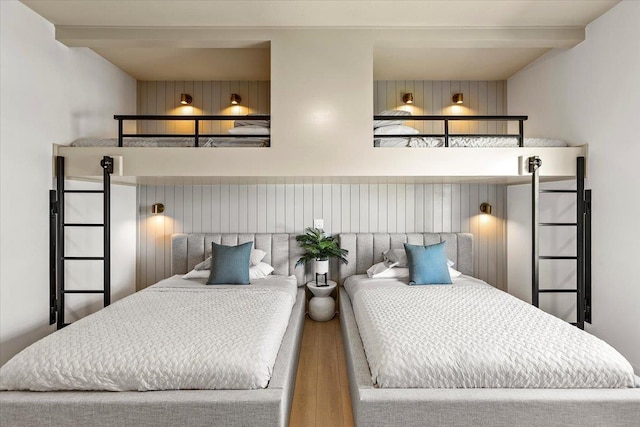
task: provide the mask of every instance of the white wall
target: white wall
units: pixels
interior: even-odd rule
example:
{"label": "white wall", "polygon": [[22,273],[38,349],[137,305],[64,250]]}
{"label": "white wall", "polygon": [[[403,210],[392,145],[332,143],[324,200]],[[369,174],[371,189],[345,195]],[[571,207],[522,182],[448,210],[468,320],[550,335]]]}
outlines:
{"label": "white wall", "polygon": [[[640,1],[623,1],[587,27],[586,40],[575,48],[564,51],[552,51],[508,80],[508,105],[510,114],[529,114],[525,132],[530,136],[546,136],[563,138],[574,144],[589,144],[588,173],[588,188],[593,188],[593,323],[588,330],[611,344],[628,358],[640,373],[640,277],[636,271],[640,255],[640,229],[638,225],[640,168],[636,165],[640,154],[640,134],[638,130],[640,101]],[[530,241],[521,239],[509,227],[509,290],[521,296],[530,285],[527,269],[528,256],[516,257]],[[509,190],[509,223],[522,223],[522,203],[528,203],[528,192],[515,188]]]}
{"label": "white wall", "polygon": [[[48,191],[52,186],[52,143],[67,143],[80,136],[112,136],[114,129],[112,114],[117,113],[135,114],[136,101],[136,81],[88,49],[71,49],[54,40],[54,26],[17,1],[1,1],[0,6],[1,55],[0,134],[0,223],[1,231],[0,254],[0,363],[4,363],[15,353],[53,330],[48,324]],[[130,248],[135,248],[135,188],[119,188],[113,193],[122,209],[114,209],[114,235],[134,241],[124,243]],[[135,256],[124,261],[120,259],[114,269],[122,272],[116,280],[114,292],[118,295],[133,291],[135,284]],[[117,254],[121,249],[115,246],[113,252]]]}

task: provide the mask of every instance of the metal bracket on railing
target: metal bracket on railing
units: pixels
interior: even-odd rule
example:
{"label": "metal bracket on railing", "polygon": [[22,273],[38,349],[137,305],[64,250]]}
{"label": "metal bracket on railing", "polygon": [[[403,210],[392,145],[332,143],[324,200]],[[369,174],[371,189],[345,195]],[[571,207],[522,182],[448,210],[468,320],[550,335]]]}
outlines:
{"label": "metal bracket on railing", "polygon": [[114,169],[114,160],[113,158],[108,156],[104,156],[100,163],[101,167],[106,170],[107,173],[112,174]]}
{"label": "metal bracket on railing", "polygon": [[542,162],[540,158],[537,156],[533,156],[528,158],[528,172],[533,174],[535,172],[542,166]]}

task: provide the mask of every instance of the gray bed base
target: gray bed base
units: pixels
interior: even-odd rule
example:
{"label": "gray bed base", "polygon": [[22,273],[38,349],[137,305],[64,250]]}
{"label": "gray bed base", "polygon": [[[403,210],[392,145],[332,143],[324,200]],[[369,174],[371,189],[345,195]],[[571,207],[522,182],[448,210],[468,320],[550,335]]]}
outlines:
{"label": "gray bed base", "polygon": [[[525,427],[552,426],[574,427],[595,426],[636,426],[640,424],[640,389],[402,389],[382,389],[374,386],[348,293],[340,287],[340,316],[355,424],[364,427],[402,426],[407,427],[450,426],[521,426]],[[369,255],[361,256],[360,249],[376,258],[376,251],[364,242],[377,242],[393,241],[395,247],[410,235],[374,235],[349,234],[339,236],[349,251],[350,261],[361,259],[364,266]],[[340,283],[349,275],[362,273],[360,263],[356,262],[357,267],[348,272],[341,267]],[[463,244],[467,249],[457,255],[469,260],[472,245]],[[471,235],[462,235],[463,240],[469,239]],[[427,233],[431,240],[436,239],[431,233]],[[413,241],[420,238],[411,234]]]}
{"label": "gray bed base", "polygon": [[[130,392],[0,392],[0,425],[9,427],[74,426],[134,426],[138,427],[181,426],[199,427],[212,426],[238,427],[243,426],[287,426],[292,402],[305,314],[305,290],[300,288],[274,367],[272,376],[267,389],[249,390],[197,390]],[[295,268],[295,262],[300,254],[293,235],[281,234],[240,235],[236,234],[199,235],[172,235],[172,273],[179,274],[185,272],[185,268],[191,268],[208,254],[205,244],[211,241],[222,241],[226,244],[255,240],[257,248],[268,252],[268,260],[276,269],[274,274],[295,274],[299,284],[305,283],[304,270]]]}

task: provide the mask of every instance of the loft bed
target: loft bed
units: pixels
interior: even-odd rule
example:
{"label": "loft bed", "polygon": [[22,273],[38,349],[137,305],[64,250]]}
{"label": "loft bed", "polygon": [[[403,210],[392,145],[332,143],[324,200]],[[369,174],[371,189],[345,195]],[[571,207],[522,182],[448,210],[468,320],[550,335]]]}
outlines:
{"label": "loft bed", "polygon": [[[444,125],[444,133],[416,133],[409,135],[390,133],[374,136],[375,140],[433,138],[442,148],[405,150],[366,146],[353,140],[342,149],[342,154],[331,159],[333,172],[327,172],[324,162],[292,162],[290,158],[309,155],[304,144],[291,144],[278,150],[263,150],[252,145],[254,138],[270,140],[270,136],[201,133],[202,122],[209,120],[236,120],[236,129],[243,129],[237,123],[248,122],[252,128],[256,122],[266,127],[271,116],[130,116],[118,115],[118,138],[105,141],[95,140],[73,146],[54,145],[54,155],[66,158],[66,177],[99,180],[102,174],[99,163],[105,155],[114,158],[113,183],[132,184],[155,182],[159,179],[176,178],[175,183],[181,178],[205,179],[213,176],[230,178],[301,177],[408,177],[419,179],[453,179],[457,182],[472,182],[477,179],[490,179],[494,183],[516,184],[528,182],[527,159],[533,155],[544,159],[545,166],[540,172],[540,181],[563,180],[576,176],[575,158],[587,156],[588,146],[558,146],[543,139],[541,144],[533,144],[524,135],[524,122],[527,116],[375,116],[375,122],[402,123],[407,121],[438,122]],[[180,121],[185,119],[193,121],[193,133],[180,135],[161,133],[128,133],[123,130],[125,121]],[[518,122],[519,132],[512,134],[463,134],[451,132],[454,123],[483,121]],[[471,147],[460,146],[460,137],[467,141],[482,138],[491,138],[503,141],[499,146],[484,147],[482,142]],[[210,140],[218,140],[226,137],[230,142],[218,145],[228,147],[224,150],[208,150],[202,148],[217,145]],[[353,167],[352,159],[356,156],[361,160],[357,169]],[[291,156],[284,156],[282,150],[291,150]],[[383,126],[389,132],[395,126]]]}
{"label": "loft bed", "polygon": [[[270,115],[251,114],[246,116],[231,115],[115,115],[114,119],[118,122],[118,138],[80,138],[70,144],[74,147],[143,147],[166,148],[193,147],[213,148],[220,147],[268,147],[270,143]],[[183,122],[192,122],[193,133],[151,133],[147,132],[125,133],[124,128],[124,121]],[[202,123],[211,121],[234,121],[234,126],[226,134],[202,132]]]}
{"label": "loft bed", "polygon": [[[528,116],[510,116],[466,115],[424,115],[414,116],[404,110],[388,110],[374,116],[374,147],[381,148],[438,148],[442,147],[473,148],[529,147],[567,147],[568,145],[565,141],[549,138],[524,138],[524,121],[528,120]],[[473,133],[451,132],[451,122],[458,124],[462,122],[500,122],[502,133]],[[441,121],[443,131],[438,133],[425,133],[414,127],[406,125],[406,121],[417,121],[421,127],[427,122],[432,126],[435,121],[439,127]],[[510,122],[518,122],[518,132],[509,134],[506,126]]]}

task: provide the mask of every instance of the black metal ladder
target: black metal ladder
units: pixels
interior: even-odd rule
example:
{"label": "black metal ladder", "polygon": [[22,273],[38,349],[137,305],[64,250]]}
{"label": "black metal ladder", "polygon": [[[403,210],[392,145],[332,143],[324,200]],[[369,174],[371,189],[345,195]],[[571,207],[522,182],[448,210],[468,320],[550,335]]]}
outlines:
{"label": "black metal ladder", "polygon": [[[547,293],[576,293],[577,315],[576,322],[571,323],[583,330],[585,322],[591,323],[591,190],[585,190],[585,157],[578,157],[576,161],[576,189],[540,189],[539,182],[539,169],[542,165],[541,159],[537,156],[528,158],[528,170],[532,175],[532,304],[538,308],[540,294]],[[539,229],[541,227],[576,227],[577,238],[576,256],[569,256],[539,255]],[[576,260],[577,280],[575,289],[539,288],[539,260]],[[557,222],[539,223],[539,208],[540,194],[568,194],[576,194],[577,199],[576,210],[576,222]]]}
{"label": "black metal ladder", "polygon": [[[56,323],[58,330],[68,325],[65,321],[65,294],[103,294],[103,303],[105,307],[111,303],[110,274],[111,263],[110,238],[110,184],[114,161],[112,157],[104,156],[100,163],[103,170],[103,190],[65,190],[64,157],[57,156],[55,165],[56,169],[56,190],[50,190],[50,324]],[[65,223],[65,195],[70,193],[83,194],[103,194],[103,223]],[[65,255],[65,229],[71,227],[103,227],[103,256],[98,257],[88,256],[77,256],[71,257]],[[65,288],[65,262],[70,261],[88,261],[103,261],[103,289],[76,289],[70,290]]]}

